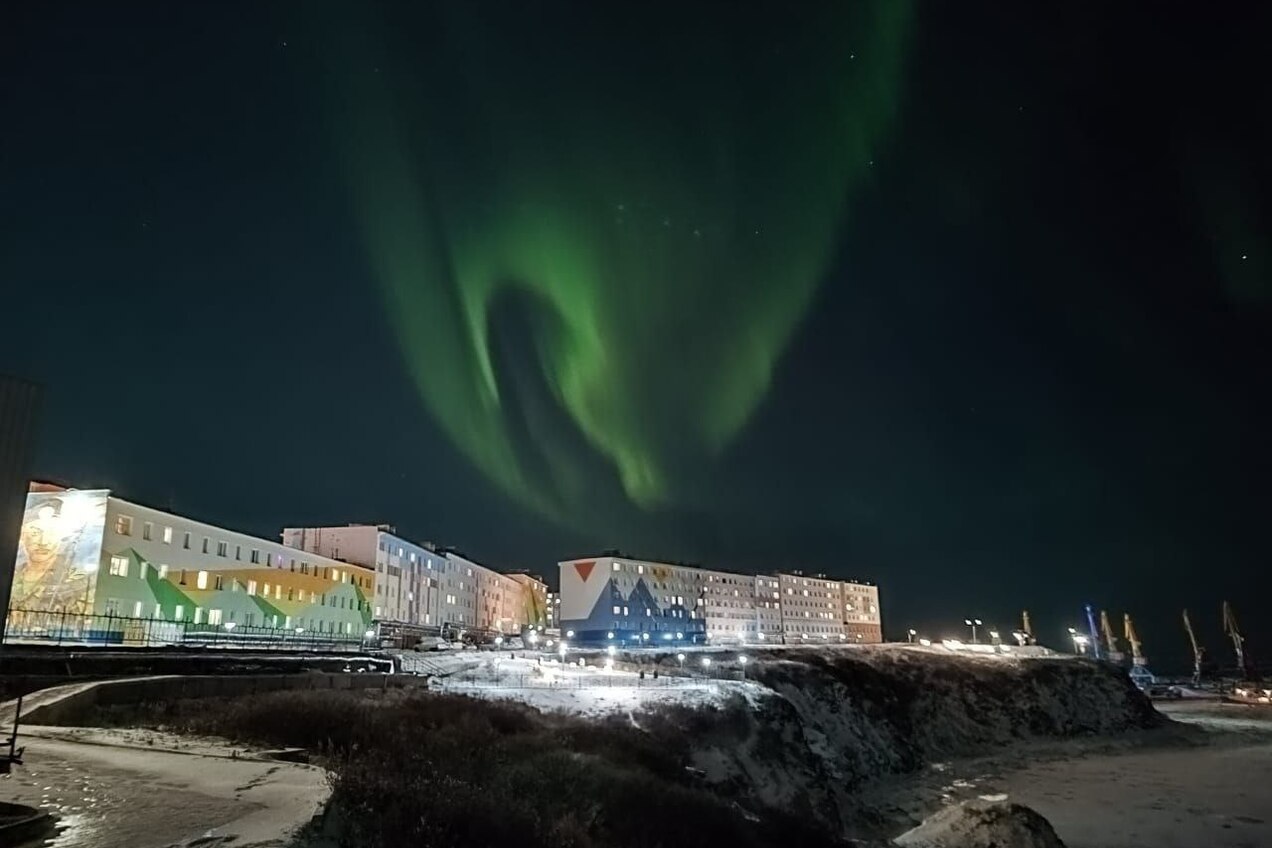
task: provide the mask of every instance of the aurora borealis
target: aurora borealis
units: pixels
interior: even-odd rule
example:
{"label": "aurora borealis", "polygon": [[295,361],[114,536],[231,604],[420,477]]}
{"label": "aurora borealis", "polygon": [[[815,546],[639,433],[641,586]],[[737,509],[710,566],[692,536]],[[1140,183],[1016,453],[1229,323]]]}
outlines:
{"label": "aurora borealis", "polygon": [[274,539],[280,527],[379,521],[494,564],[551,573],[555,562],[615,548],[641,558],[698,561],[741,571],[792,567],[881,582],[889,630],[975,616],[1002,624],[1028,606],[1041,626],[1060,627],[1084,603],[1135,613],[1154,659],[1186,651],[1177,609],[1194,606],[1203,631],[1218,599],[1271,594],[1266,527],[1272,443],[1270,239],[1272,118],[1264,89],[1272,8],[1144,10],[1131,4],[614,2],[455,0],[223,4],[18,2],[5,7],[0,165],[0,278],[5,284],[0,370],[45,383],[47,400],[35,473]]}
{"label": "aurora borealis", "polygon": [[[716,9],[684,10],[670,29],[658,7],[634,7],[615,19],[604,10],[509,10],[498,19],[457,3],[415,28],[441,27],[449,37],[415,74],[392,72],[395,43],[384,20],[357,27],[380,35],[347,45],[332,73],[342,82],[341,137],[362,232],[404,355],[420,393],[456,444],[507,492],[544,514],[563,519],[606,488],[592,473],[602,465],[630,501],[644,508],[676,503],[676,469],[715,457],[726,449],[766,394],[774,366],[825,274],[854,192],[867,176],[900,94],[908,5],[889,0],[782,19],[775,29],[768,9],[738,10],[723,28]],[[564,33],[551,42],[525,40],[521,34],[532,24]],[[467,92],[462,104],[447,95],[457,89]]]}

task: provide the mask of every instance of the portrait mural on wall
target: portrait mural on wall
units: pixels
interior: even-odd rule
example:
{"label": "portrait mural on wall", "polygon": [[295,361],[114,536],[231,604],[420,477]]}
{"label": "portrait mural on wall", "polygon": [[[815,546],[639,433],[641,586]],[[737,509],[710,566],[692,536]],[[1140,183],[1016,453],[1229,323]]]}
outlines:
{"label": "portrait mural on wall", "polygon": [[94,579],[99,566],[106,515],[108,492],[67,490],[56,492],[34,492],[28,495],[17,555],[10,607],[14,611],[84,613],[92,609]]}

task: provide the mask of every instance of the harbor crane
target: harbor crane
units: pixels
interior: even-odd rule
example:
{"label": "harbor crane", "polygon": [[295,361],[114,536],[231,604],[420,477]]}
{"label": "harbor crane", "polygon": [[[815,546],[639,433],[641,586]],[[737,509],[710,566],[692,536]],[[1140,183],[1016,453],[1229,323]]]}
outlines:
{"label": "harbor crane", "polygon": [[1129,674],[1133,682],[1141,686],[1150,685],[1155,682],[1155,678],[1147,667],[1147,660],[1142,651],[1142,645],[1129,613],[1124,613],[1124,636],[1131,649],[1132,661],[1132,667]]}
{"label": "harbor crane", "polygon": [[1222,612],[1224,632],[1232,641],[1237,660],[1239,674],[1246,679],[1254,679],[1256,675],[1252,665],[1244,650],[1244,637],[1240,632],[1236,617],[1229,602],[1225,600],[1222,605]]}
{"label": "harbor crane", "polygon": [[1117,638],[1112,629],[1107,611],[1101,609],[1100,616],[1100,624],[1106,648],[1106,658],[1111,662],[1115,664],[1122,664],[1125,655],[1118,648]]}
{"label": "harbor crane", "polygon": [[1201,673],[1203,660],[1205,649],[1198,642],[1193,627],[1192,627],[1188,610],[1184,609],[1182,615],[1183,623],[1189,638],[1193,653],[1193,676],[1192,683],[1194,687],[1199,686],[1201,681]]}

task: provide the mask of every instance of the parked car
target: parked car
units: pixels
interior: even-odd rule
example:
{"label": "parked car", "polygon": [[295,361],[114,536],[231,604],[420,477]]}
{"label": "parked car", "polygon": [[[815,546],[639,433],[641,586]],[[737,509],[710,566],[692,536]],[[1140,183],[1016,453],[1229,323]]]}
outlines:
{"label": "parked car", "polygon": [[1164,699],[1169,700],[1182,698],[1182,691],[1176,686],[1156,685],[1152,685],[1145,688],[1145,694],[1154,699]]}

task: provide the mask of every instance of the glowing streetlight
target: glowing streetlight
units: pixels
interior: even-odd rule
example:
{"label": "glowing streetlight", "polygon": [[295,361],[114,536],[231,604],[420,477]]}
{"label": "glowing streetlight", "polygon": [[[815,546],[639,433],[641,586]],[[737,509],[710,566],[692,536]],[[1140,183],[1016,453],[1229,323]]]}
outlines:
{"label": "glowing streetlight", "polygon": [[701,663],[704,668],[709,668],[711,664],[711,657],[702,657]]}
{"label": "glowing streetlight", "polygon": [[746,665],[748,661],[748,657],[744,655],[740,655],[738,658],[739,666],[740,664],[743,679],[745,679],[745,673]]}
{"label": "glowing streetlight", "polygon": [[680,665],[681,669],[683,669],[684,659],[685,661],[686,655],[683,653],[677,653],[677,659]]}
{"label": "glowing streetlight", "polygon": [[917,635],[917,631],[912,628],[908,630],[908,642],[913,643]]}
{"label": "glowing streetlight", "polygon": [[615,634],[611,631],[610,630],[607,634],[606,638],[611,640],[614,639]]}
{"label": "glowing streetlight", "polygon": [[531,631],[528,635],[528,639],[531,645],[536,645],[539,640],[539,636],[537,631]]}
{"label": "glowing streetlight", "polygon": [[568,648],[567,644],[563,640],[559,645],[558,649],[558,653],[563,660],[566,655]]}
{"label": "glowing streetlight", "polygon": [[683,640],[684,637],[682,632],[676,632],[675,637],[676,641]]}
{"label": "glowing streetlight", "polygon": [[971,628],[972,641],[973,645],[978,643],[977,636],[977,628],[983,624],[982,620],[975,618],[965,619],[965,624]]}
{"label": "glowing streetlight", "polygon": [[611,657],[615,656],[616,652],[616,646],[611,645],[606,648],[607,655]]}
{"label": "glowing streetlight", "polygon": [[502,645],[504,640],[502,636],[496,636],[494,640],[495,645],[498,647]]}
{"label": "glowing streetlight", "polygon": [[575,631],[571,629],[572,630],[568,630],[566,634],[567,638],[573,638],[575,635]]}
{"label": "glowing streetlight", "polygon": [[368,629],[364,634],[365,639],[372,639],[375,637],[376,631],[373,629]]}

